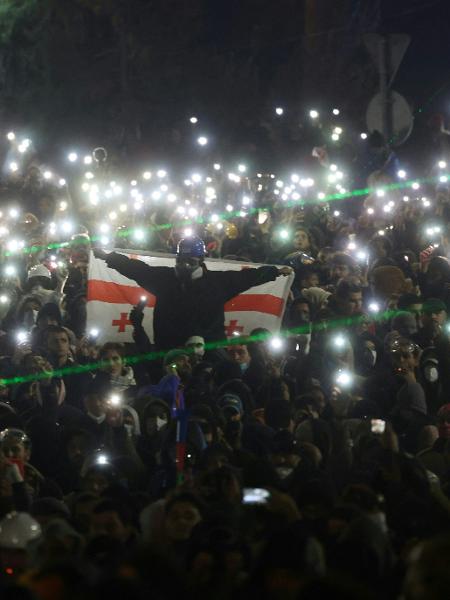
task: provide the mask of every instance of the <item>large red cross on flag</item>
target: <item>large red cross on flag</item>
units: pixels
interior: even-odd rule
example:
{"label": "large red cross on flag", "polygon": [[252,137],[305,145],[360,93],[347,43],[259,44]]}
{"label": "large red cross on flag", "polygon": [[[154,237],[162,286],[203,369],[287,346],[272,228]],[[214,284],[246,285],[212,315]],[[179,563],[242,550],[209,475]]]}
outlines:
{"label": "large red cross on flag", "polygon": [[[149,292],[139,287],[137,283],[123,276],[113,269],[108,268],[105,262],[91,255],[89,269],[87,307],[87,329],[95,328],[99,330],[98,342],[115,341],[132,342],[132,328],[129,318],[130,309],[138,303],[144,294],[147,298],[147,306],[144,311],[143,325],[151,340],[153,340],[153,310],[156,300]],[[238,334],[248,335],[254,328],[263,327],[274,333],[279,330],[293,276],[289,277],[279,277],[274,281],[252,288],[230,300],[225,306],[225,331],[228,338]],[[119,250],[122,254],[141,260],[152,266],[174,266],[176,257],[169,255],[156,255],[142,254],[136,255],[136,251]],[[205,261],[209,270],[240,270],[244,268],[254,268],[262,265],[251,263],[245,263],[210,259]]]}

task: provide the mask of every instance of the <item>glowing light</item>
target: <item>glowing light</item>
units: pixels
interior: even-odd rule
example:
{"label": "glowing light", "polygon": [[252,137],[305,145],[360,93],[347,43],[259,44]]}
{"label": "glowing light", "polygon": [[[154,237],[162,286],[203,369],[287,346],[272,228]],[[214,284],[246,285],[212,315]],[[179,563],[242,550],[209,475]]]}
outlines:
{"label": "glowing light", "polygon": [[324,200],[326,196],[324,192],[318,192],[317,197],[320,200]]}
{"label": "glowing light", "polygon": [[150,180],[152,175],[150,171],[145,171],[142,176],[144,180]]}
{"label": "glowing light", "polygon": [[347,345],[347,340],[342,335],[338,335],[334,337],[333,342],[334,345],[339,348],[342,348]]}
{"label": "glowing light", "polygon": [[285,229],[281,229],[283,230],[280,230],[279,235],[281,239],[285,240],[289,239],[289,231]]}
{"label": "glowing light", "polygon": [[12,265],[6,265],[4,269],[4,272],[6,276],[10,277],[15,275],[16,273],[16,267]]}
{"label": "glowing light", "polygon": [[198,123],[198,118],[194,116],[193,116],[189,119],[191,124],[194,124]]}
{"label": "glowing light", "polygon": [[184,231],[184,236],[189,237],[191,237],[193,234],[193,230],[190,228],[186,228]]}
{"label": "glowing light", "polygon": [[339,139],[340,139],[338,134],[336,133],[334,133],[331,135],[331,139],[334,141],[339,141]]}
{"label": "glowing light", "polygon": [[43,175],[45,179],[49,180],[52,179],[53,175],[52,172],[47,170],[48,171],[44,171]]}
{"label": "glowing light", "polygon": [[439,178],[440,183],[446,183],[448,180],[448,176],[446,175],[441,175]]}
{"label": "glowing light", "polygon": [[12,132],[8,132],[7,136],[6,136],[9,141],[14,141],[16,138],[15,133],[11,131]]}
{"label": "glowing light", "polygon": [[215,168],[213,169],[217,171],[221,169],[221,165],[218,163],[214,163],[213,168]]}
{"label": "glowing light", "polygon": [[446,161],[442,160],[441,159],[438,163],[438,167],[441,169],[445,169],[447,166],[447,165]]}
{"label": "glowing light", "polygon": [[398,178],[403,179],[405,179],[407,174],[405,170],[402,169],[397,172],[397,174]]}
{"label": "glowing light", "polygon": [[202,176],[199,174],[197,173],[195,173],[191,176],[191,180],[195,183],[200,183],[202,180]]}
{"label": "glowing light", "polygon": [[66,221],[62,223],[61,228],[64,233],[70,233],[73,229],[73,225],[71,222],[67,221]]}
{"label": "glowing light", "polygon": [[75,152],[70,152],[68,155],[68,160],[73,163],[77,161],[78,159],[78,154]]}
{"label": "glowing light", "polygon": [[366,140],[368,136],[367,133],[363,132],[360,135],[361,139]]}
{"label": "glowing light", "polygon": [[9,211],[9,216],[14,219],[18,218],[19,214],[19,210],[15,208],[11,208]]}
{"label": "glowing light", "polygon": [[335,127],[334,129],[334,133],[339,134],[337,135],[341,135],[343,131],[341,127]]}
{"label": "glowing light", "polygon": [[133,232],[133,236],[135,240],[140,241],[144,240],[145,236],[145,232],[141,229],[135,229]]}
{"label": "glowing light", "polygon": [[341,386],[344,387],[348,387],[352,384],[353,378],[350,372],[344,370],[337,372],[336,379],[336,383]]}
{"label": "glowing light", "polygon": [[340,110],[336,108],[335,107],[332,111],[333,115],[338,116],[340,114]]}
{"label": "glowing light", "polygon": [[163,169],[159,169],[156,174],[158,178],[165,178],[167,176],[167,172]]}
{"label": "glowing light", "polygon": [[93,161],[93,159],[91,155],[86,155],[83,160],[84,164],[87,165],[91,165]]}
{"label": "glowing light", "polygon": [[367,252],[363,251],[358,251],[356,255],[357,259],[361,261],[365,261],[368,257],[368,256]]}
{"label": "glowing light", "polygon": [[17,172],[19,167],[18,166],[17,162],[14,162],[14,161],[9,164],[9,168],[11,172]]}
{"label": "glowing light", "polygon": [[226,211],[228,212],[232,212],[233,210],[233,205],[229,204],[227,204],[226,207]]}
{"label": "glowing light", "polygon": [[370,304],[369,302],[368,309],[369,311],[375,313],[379,312],[380,308],[379,304],[375,302],[371,302]]}
{"label": "glowing light", "polygon": [[311,119],[317,119],[319,116],[319,112],[316,110],[313,109],[309,111],[309,115]]}
{"label": "glowing light", "polygon": [[89,171],[85,173],[85,178],[89,180],[92,180],[94,178],[94,174],[91,172]]}
{"label": "glowing light", "polygon": [[0,296],[0,303],[2,304],[6,304],[9,300],[8,296],[7,296],[3,294],[1,295]]}
{"label": "glowing light", "polygon": [[336,210],[333,212],[333,216],[338,217],[339,217],[341,213],[339,212],[341,211]]}
{"label": "glowing light", "polygon": [[285,110],[281,107],[276,107],[275,109],[275,113],[279,116],[283,115],[284,111]]}
{"label": "glowing light", "polygon": [[369,215],[373,215],[375,211],[374,210],[372,207],[370,207],[367,210],[367,212]]}
{"label": "glowing light", "polygon": [[197,139],[197,141],[198,145],[202,146],[202,147],[207,145],[208,143],[208,138],[205,136],[199,136]]}
{"label": "glowing light", "polygon": [[283,348],[283,340],[279,337],[273,337],[270,341],[270,347],[275,350],[279,350]]}
{"label": "glowing light", "polygon": [[68,205],[67,201],[63,200],[62,202],[61,200],[59,207],[61,211],[65,211],[67,209]]}
{"label": "glowing light", "polygon": [[64,186],[66,185],[66,180],[64,178],[60,178],[58,182],[59,186],[63,187]]}
{"label": "glowing light", "polygon": [[238,166],[238,170],[241,174],[242,173],[246,172],[247,168],[246,165],[242,164],[239,164]]}
{"label": "glowing light", "polygon": [[420,188],[420,184],[417,182],[413,182],[411,186],[412,189],[417,190]]}

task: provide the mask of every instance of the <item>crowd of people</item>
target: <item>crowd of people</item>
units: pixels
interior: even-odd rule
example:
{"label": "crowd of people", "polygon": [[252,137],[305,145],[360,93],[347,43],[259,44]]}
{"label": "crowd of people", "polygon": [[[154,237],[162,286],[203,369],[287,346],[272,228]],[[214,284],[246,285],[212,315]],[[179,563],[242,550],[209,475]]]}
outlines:
{"label": "crowd of people", "polygon": [[[95,332],[86,330],[87,277],[91,251],[119,270],[125,259],[102,250],[93,219],[81,211],[79,230],[68,233],[62,244],[50,243],[48,228],[59,208],[35,167],[33,193],[24,185],[21,189],[23,211],[14,217],[14,233],[24,241],[13,251],[4,246],[0,301],[0,587],[3,598],[51,599],[172,597],[213,598],[368,598],[440,599],[448,597],[450,548],[450,272],[450,191],[442,179],[423,190],[399,187],[386,168],[370,174],[368,192],[329,202],[285,202],[263,186],[255,209],[244,214],[225,212],[224,225],[192,223],[192,234],[204,239],[209,256],[263,264],[264,282],[291,271],[295,274],[279,333],[261,329],[227,340],[218,326],[208,338],[170,280],[155,324],[156,346],[143,326],[143,304],[129,308],[135,344],[97,343]],[[120,228],[114,246],[173,253],[186,231],[159,207],[141,224],[154,234],[138,244]],[[201,254],[187,254],[188,278],[179,280],[184,292],[205,270]],[[216,279],[214,285],[228,287],[214,297],[216,302],[259,282],[247,273],[245,283]],[[147,287],[160,293],[162,273],[153,272]],[[210,284],[197,293],[209,294]]]}

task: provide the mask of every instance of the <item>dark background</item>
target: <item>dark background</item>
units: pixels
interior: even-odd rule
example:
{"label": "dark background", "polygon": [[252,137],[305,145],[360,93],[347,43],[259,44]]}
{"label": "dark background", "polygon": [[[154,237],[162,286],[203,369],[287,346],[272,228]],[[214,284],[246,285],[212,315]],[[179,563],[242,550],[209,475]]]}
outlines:
{"label": "dark background", "polygon": [[[56,156],[71,147],[105,145],[114,159],[124,165],[141,160],[195,161],[200,151],[194,140],[204,132],[210,139],[208,158],[221,158],[230,154],[265,166],[307,157],[313,144],[323,142],[322,133],[305,118],[310,107],[329,113],[334,105],[341,109],[341,123],[356,132],[365,130],[365,107],[378,86],[376,69],[362,42],[363,32],[410,33],[412,41],[393,86],[410,101],[416,117],[414,132],[402,151],[416,160],[432,141],[437,112],[447,116],[450,108],[450,22],[448,0],[153,0],[14,0],[0,2],[0,115],[4,131],[15,128],[31,136],[41,152]],[[274,109],[278,104],[286,109],[283,118],[275,118]],[[195,127],[188,122],[193,114],[201,120]]]}

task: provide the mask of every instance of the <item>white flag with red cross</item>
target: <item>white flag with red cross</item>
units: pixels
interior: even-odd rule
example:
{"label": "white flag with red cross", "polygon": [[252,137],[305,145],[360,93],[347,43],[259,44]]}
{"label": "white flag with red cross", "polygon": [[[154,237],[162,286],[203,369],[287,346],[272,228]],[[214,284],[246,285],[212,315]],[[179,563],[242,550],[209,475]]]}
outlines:
{"label": "white flag with red cross", "polygon": [[[142,296],[147,296],[147,305],[144,310],[143,325],[148,336],[153,342],[153,310],[157,299],[137,284],[106,265],[105,261],[95,258],[91,252],[89,268],[87,303],[87,330],[98,329],[98,340],[101,344],[107,341],[132,342],[132,327],[129,317],[130,309],[139,302]],[[228,338],[237,334],[248,335],[254,328],[263,327],[274,333],[279,331],[293,277],[280,276],[276,280],[251,288],[227,302],[224,307],[225,317],[225,333]],[[175,257],[170,255],[144,254],[121,250],[120,254],[141,260],[151,266],[164,266],[175,267]],[[205,261],[208,270],[214,271],[237,270],[260,267],[260,264],[210,259]]]}

